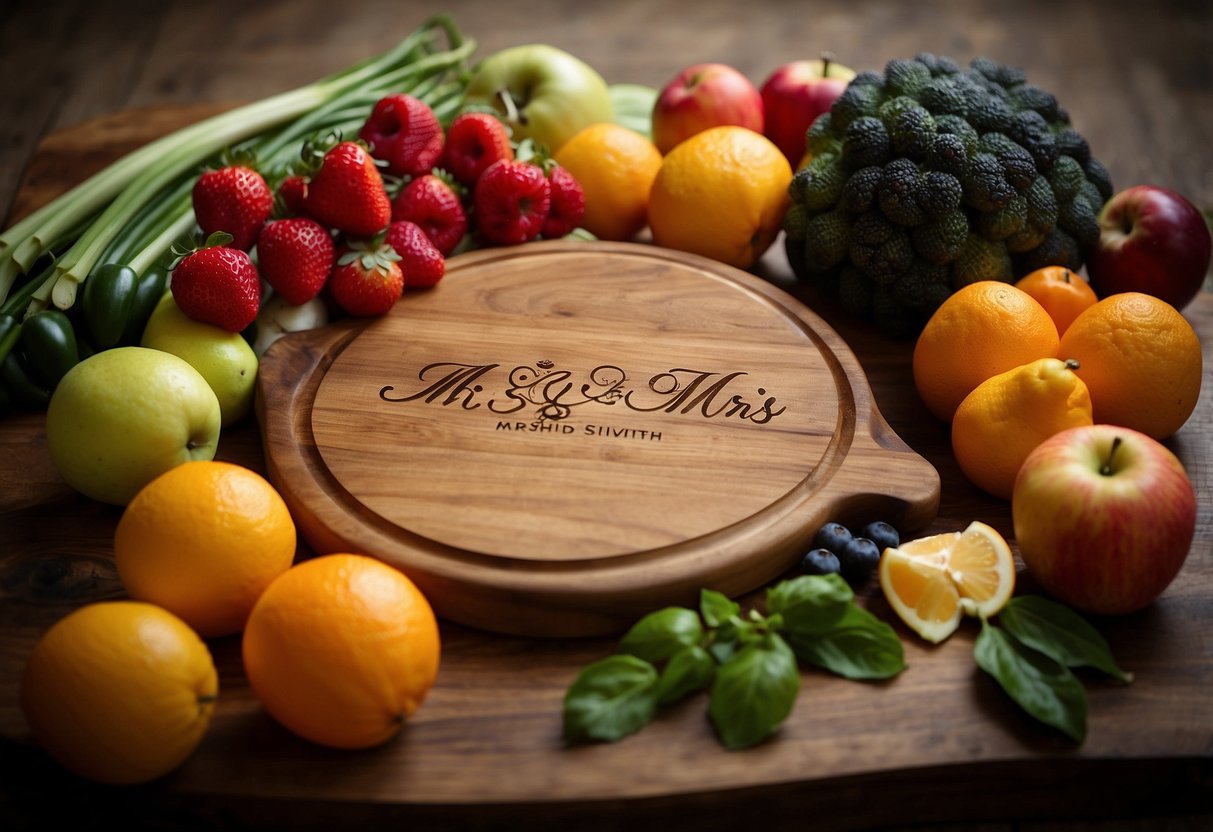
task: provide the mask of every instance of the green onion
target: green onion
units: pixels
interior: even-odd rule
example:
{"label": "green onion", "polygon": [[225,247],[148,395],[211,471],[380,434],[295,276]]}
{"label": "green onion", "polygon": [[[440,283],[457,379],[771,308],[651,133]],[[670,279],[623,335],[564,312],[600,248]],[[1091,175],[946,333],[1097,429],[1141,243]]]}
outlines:
{"label": "green onion", "polygon": [[[436,14],[391,49],[309,85],[230,110],[181,129],[132,152],[0,233],[0,311],[15,314],[25,302],[33,312],[49,302],[62,310],[73,306],[79,286],[94,268],[104,262],[126,262],[140,274],[195,227],[190,196],[193,181],[204,166],[215,163],[224,149],[245,147],[255,152],[260,168],[287,170],[308,137],[333,131],[355,133],[377,99],[392,92],[407,92],[425,100],[448,120],[459,106],[475,41],[465,41],[449,16]],[[449,47],[441,50],[435,41],[444,34]],[[50,256],[54,257],[52,265],[33,273]],[[18,278],[28,275],[17,292]]]}

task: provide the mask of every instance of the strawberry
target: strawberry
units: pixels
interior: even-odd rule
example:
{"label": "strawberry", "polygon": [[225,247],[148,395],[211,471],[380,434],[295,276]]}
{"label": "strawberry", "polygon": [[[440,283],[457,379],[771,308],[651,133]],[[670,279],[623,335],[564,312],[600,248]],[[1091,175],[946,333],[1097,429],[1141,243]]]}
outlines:
{"label": "strawberry", "polygon": [[430,171],[438,162],[443,152],[444,138],[442,127],[432,109],[423,100],[401,93],[384,96],[374,106],[358,135],[369,145],[373,156],[386,162],[388,173],[398,177],[417,176]]}
{"label": "strawberry", "polygon": [[497,160],[515,158],[507,128],[498,118],[489,113],[472,111],[457,115],[448,128],[441,166],[452,173],[455,179],[468,187],[473,187],[480,176],[487,167]]}
{"label": "strawberry", "polygon": [[282,216],[302,216],[305,212],[305,208],[308,185],[308,177],[297,174],[287,176],[279,185],[277,194],[278,208]]}
{"label": "strawberry", "polygon": [[551,194],[551,205],[549,214],[542,227],[541,233],[544,238],[551,239],[564,237],[578,227],[585,213],[585,194],[580,184],[573,175],[564,168],[553,163],[548,171],[548,177]]}
{"label": "strawberry", "polygon": [[380,236],[372,240],[356,241],[343,248],[338,254],[336,263],[329,277],[329,290],[334,300],[343,311],[352,316],[366,317],[382,315],[391,309],[403,293],[403,276],[399,263],[400,257]]}
{"label": "strawberry", "polygon": [[392,221],[409,221],[418,224],[443,256],[449,256],[463,238],[468,228],[468,221],[461,199],[460,190],[439,172],[412,179],[392,201]]}
{"label": "strawberry", "polygon": [[343,140],[324,154],[319,169],[310,179],[305,200],[306,214],[327,227],[339,230],[352,236],[366,238],[374,236],[388,225],[391,219],[391,204],[372,156],[359,143]]}
{"label": "strawberry", "polygon": [[475,219],[479,232],[489,244],[512,245],[528,241],[538,236],[550,210],[551,198],[549,182],[542,169],[536,165],[516,160],[499,160],[488,167],[481,176],[473,192]]}
{"label": "strawberry", "polygon": [[234,332],[240,332],[253,322],[259,310],[261,287],[258,271],[247,252],[228,246],[230,234],[218,233],[208,237],[205,247],[186,253],[173,268],[170,278],[170,290],[177,305],[189,318]]}
{"label": "strawberry", "polygon": [[417,288],[433,286],[441,280],[445,273],[445,257],[434,245],[421,227],[412,222],[405,220],[393,222],[389,227],[386,234],[386,241],[401,258],[400,264],[405,288]]}
{"label": "strawberry", "polygon": [[314,298],[323,288],[333,266],[335,254],[334,244],[329,231],[312,219],[303,216],[272,221],[263,228],[257,247],[259,271],[268,284],[291,305],[300,305]]}
{"label": "strawberry", "polygon": [[232,236],[231,247],[247,251],[254,245],[262,226],[269,217],[273,206],[273,195],[264,178],[255,170],[245,165],[233,164],[203,172],[195,182],[192,193],[192,202],[196,220],[205,238],[216,232],[226,232]]}

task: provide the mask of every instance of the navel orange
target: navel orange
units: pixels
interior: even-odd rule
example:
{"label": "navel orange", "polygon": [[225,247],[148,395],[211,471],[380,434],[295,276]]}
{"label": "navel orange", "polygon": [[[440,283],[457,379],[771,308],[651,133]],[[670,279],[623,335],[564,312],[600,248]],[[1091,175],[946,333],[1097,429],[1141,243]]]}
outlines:
{"label": "navel orange", "polygon": [[110,784],[134,784],[150,781],[174,769],[192,754],[208,730],[218,692],[218,676],[207,646],[183,621],[161,608],[144,602],[124,601],[97,602],[79,608],[54,624],[38,641],[27,661],[20,685],[20,704],[36,740],[62,765],[80,776]]}
{"label": "navel orange", "polygon": [[339,748],[362,748],[381,744],[392,737],[421,704],[435,680],[439,665],[440,643],[437,621],[427,600],[413,582],[395,568],[367,556],[345,553],[322,556],[296,565],[276,579],[260,597],[249,618],[242,641],[244,667],[253,691],[271,716],[299,736],[322,745]]}

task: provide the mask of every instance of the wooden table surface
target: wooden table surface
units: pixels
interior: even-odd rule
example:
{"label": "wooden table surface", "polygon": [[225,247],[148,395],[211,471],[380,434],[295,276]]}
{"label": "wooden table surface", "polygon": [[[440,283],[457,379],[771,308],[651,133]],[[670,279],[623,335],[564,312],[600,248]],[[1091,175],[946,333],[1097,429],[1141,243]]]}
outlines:
{"label": "wooden table surface", "polygon": [[[0,424],[0,826],[38,828],[57,818],[77,823],[111,815],[157,828],[342,827],[360,823],[420,824],[420,828],[617,828],[651,822],[673,827],[734,828],[742,822],[777,828],[871,828],[961,822],[991,830],[1085,828],[1207,829],[1213,822],[1213,630],[1213,520],[1205,503],[1213,489],[1209,454],[1213,391],[1207,385],[1195,415],[1169,444],[1187,464],[1202,501],[1196,539],[1184,570],[1162,600],[1138,615],[1097,622],[1123,665],[1138,675],[1129,688],[1085,676],[1091,700],[1090,735],[1080,748],[1022,716],[971,662],[973,627],[932,649],[901,628],[910,668],[890,684],[859,684],[808,671],[794,713],[774,740],[744,753],[721,751],[704,717],[705,701],[694,698],[619,745],[566,749],[560,743],[560,700],[579,667],[611,650],[613,640],[547,641],[502,637],[445,624],[443,668],[431,697],[398,739],[379,749],[354,754],[325,751],[290,736],[261,712],[243,680],[236,638],[212,642],[224,690],[214,725],[196,755],[163,782],[136,789],[104,789],[69,778],[30,745],[15,699],[20,668],[36,636],[74,605],[122,594],[112,565],[112,534],[119,512],[74,495],[49,463],[39,413]],[[854,68],[880,68],[887,59],[931,50],[963,60],[983,54],[1027,68],[1030,79],[1056,93],[1119,187],[1148,182],[1181,190],[1206,211],[1213,206],[1213,172],[1206,155],[1213,136],[1213,13],[1205,1],[1136,5],[1122,2],[844,3],[754,2],[742,12],[726,1],[581,3],[444,4],[483,54],[511,44],[547,40],[584,57],[613,82],[662,83],[684,66],[703,59],[729,62],[759,81],[778,63],[829,49]],[[131,145],[226,105],[293,87],[390,45],[435,9],[400,3],[346,3],[347,20],[322,26],[319,1],[288,4],[184,3],[18,3],[5,11],[0,59],[0,206],[11,203],[10,221]],[[946,428],[931,420],[910,383],[907,345],[888,341],[793,282],[778,249],[761,263],[758,273],[809,303],[852,347],[870,380],[877,405],[898,434],[936,466],[943,482],[939,517],[925,532],[956,529],[979,517],[1010,536],[1009,507],[970,488],[950,457]],[[263,468],[260,437],[251,421],[223,434],[219,457]],[[1206,366],[1213,366],[1213,296],[1205,293],[1185,311],[1202,337]],[[893,621],[876,588],[862,592],[869,609]]]}

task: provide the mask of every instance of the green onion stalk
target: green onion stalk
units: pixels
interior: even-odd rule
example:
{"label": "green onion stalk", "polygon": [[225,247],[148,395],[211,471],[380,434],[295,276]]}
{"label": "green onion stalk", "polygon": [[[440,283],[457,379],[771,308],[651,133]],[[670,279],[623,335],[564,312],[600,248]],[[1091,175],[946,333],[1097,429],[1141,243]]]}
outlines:
{"label": "green onion stalk", "polygon": [[[445,125],[461,106],[474,40],[465,40],[449,16],[436,14],[391,49],[319,81],[199,121],[133,151],[0,233],[0,314],[31,314],[52,304],[63,311],[73,306],[80,286],[94,269],[106,263],[124,263],[140,274],[157,264],[176,243],[197,230],[192,208],[192,185],[201,171],[230,153],[250,153],[267,179],[286,174],[299,158],[303,143],[316,135],[355,135],[377,100],[390,93],[406,93],[426,101]],[[439,35],[445,35],[446,48],[441,48]]]}

